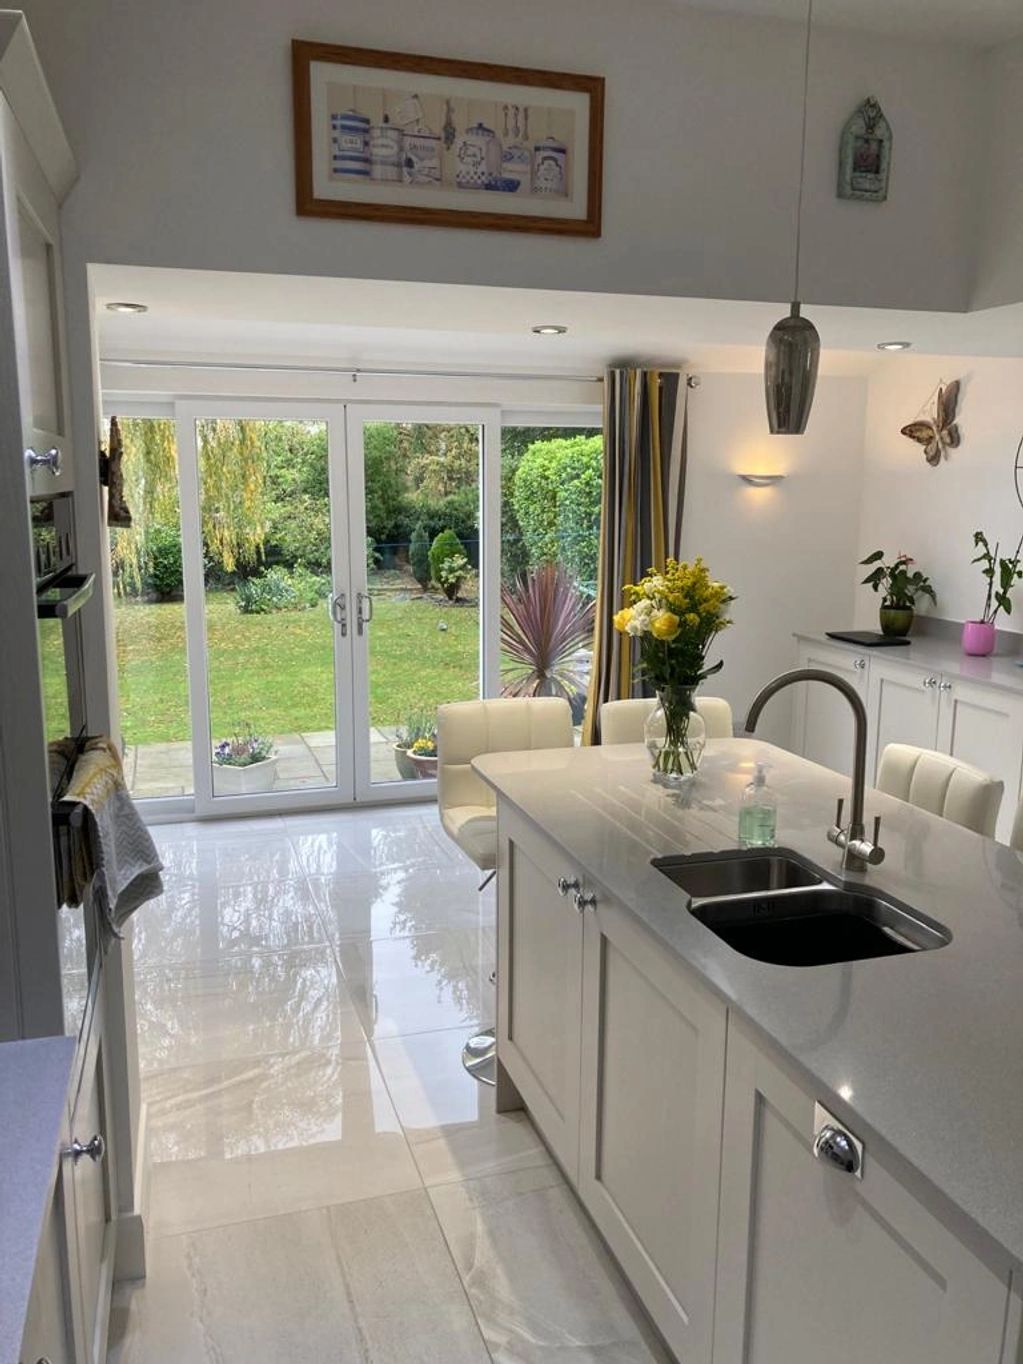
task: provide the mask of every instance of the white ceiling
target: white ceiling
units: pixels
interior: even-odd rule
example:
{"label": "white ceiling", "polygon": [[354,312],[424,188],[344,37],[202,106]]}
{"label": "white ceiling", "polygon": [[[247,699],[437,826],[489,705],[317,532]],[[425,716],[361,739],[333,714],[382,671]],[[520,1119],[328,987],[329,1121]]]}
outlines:
{"label": "white ceiling", "polygon": [[[814,0],[814,23],[933,41],[957,41],[968,46],[983,48],[1023,37],[1023,4],[1018,0]],[[779,18],[806,21],[807,0],[669,0],[680,7],[766,18]]]}
{"label": "white ceiling", "polygon": [[[485,369],[571,374],[598,374],[608,362],[689,363],[718,370],[756,368],[761,362],[764,338],[787,305],[713,300],[177,270],[102,265],[90,267],[98,311],[100,350],[102,359],[221,360],[370,368]],[[832,372],[853,372],[893,358],[877,354],[877,342],[891,339],[912,340],[914,354],[1023,356],[1023,304],[969,314],[917,313],[805,305],[820,332],[827,366]],[[114,299],[147,303],[145,315],[114,315],[103,306]],[[566,336],[537,337],[529,329],[545,322],[569,326]]]}

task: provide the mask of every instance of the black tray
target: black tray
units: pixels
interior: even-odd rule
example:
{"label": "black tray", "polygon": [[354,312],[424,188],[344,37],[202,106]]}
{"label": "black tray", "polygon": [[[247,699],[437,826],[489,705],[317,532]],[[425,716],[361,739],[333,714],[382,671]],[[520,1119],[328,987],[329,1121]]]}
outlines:
{"label": "black tray", "polygon": [[884,647],[907,646],[912,642],[906,637],[887,636],[878,632],[848,630],[850,631],[831,631],[825,632],[828,638],[851,643],[866,647]]}

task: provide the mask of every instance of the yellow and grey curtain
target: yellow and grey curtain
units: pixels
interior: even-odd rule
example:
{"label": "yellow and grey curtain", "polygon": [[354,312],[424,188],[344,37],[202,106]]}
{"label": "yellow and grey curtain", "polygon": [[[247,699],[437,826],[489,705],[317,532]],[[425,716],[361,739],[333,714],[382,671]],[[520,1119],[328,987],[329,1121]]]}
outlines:
{"label": "yellow and grey curtain", "polygon": [[652,566],[662,564],[667,556],[679,556],[685,484],[688,386],[685,374],[676,370],[612,368],[605,375],[604,418],[604,466],[593,663],[583,733],[585,743],[599,743],[599,710],[604,702],[634,695],[634,646],[631,638],[617,634],[611,617],[621,608],[623,586],[637,581]]}

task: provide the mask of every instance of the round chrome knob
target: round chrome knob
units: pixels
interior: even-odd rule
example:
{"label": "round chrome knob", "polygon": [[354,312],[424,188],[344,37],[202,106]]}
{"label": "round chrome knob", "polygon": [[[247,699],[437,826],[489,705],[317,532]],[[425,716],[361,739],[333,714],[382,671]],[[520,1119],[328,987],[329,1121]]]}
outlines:
{"label": "round chrome knob", "polygon": [[574,898],[574,902],[576,910],[581,913],[585,910],[594,910],[596,907],[597,899],[595,894],[591,892],[584,893],[580,891],[576,891]]}
{"label": "round chrome knob", "polygon": [[950,692],[952,689],[952,681],[945,680],[940,683],[940,690],[943,692]]}
{"label": "round chrome knob", "polygon": [[928,688],[935,688],[938,684],[938,678],[934,676],[931,676],[924,679],[922,683],[923,687]]}
{"label": "round chrome knob", "polygon": [[832,1125],[825,1125],[817,1134],[814,1141],[813,1153],[816,1158],[846,1173],[856,1174],[860,1165],[860,1155],[852,1138],[840,1128]]}
{"label": "round chrome knob", "polygon": [[560,896],[565,897],[571,892],[579,892],[581,885],[579,879],[575,877],[569,878],[563,877],[559,877],[557,883],[557,889]]}
{"label": "round chrome knob", "polygon": [[855,670],[864,670],[866,666],[866,660],[863,658],[856,658],[853,664]]}
{"label": "round chrome knob", "polygon": [[63,1153],[70,1156],[77,1163],[82,1157],[87,1156],[94,1162],[102,1161],[106,1150],[105,1141],[102,1135],[96,1133],[88,1142],[82,1143],[77,1138],[72,1140],[70,1144]]}

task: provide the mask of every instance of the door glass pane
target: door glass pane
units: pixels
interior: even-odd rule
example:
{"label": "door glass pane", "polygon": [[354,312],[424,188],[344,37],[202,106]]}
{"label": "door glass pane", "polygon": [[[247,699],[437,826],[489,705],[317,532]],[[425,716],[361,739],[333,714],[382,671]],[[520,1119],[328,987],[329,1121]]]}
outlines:
{"label": "door glass pane", "polygon": [[205,614],[209,695],[209,735],[214,797],[336,786],[334,628],[331,616],[331,547],[327,425],[324,421],[201,419],[196,424],[205,580]]}
{"label": "door glass pane", "polygon": [[189,795],[193,790],[193,778],[183,590],[180,504],[175,424],[171,419],[120,418],[124,500],[130,514],[130,525],[110,526],[110,545],[120,717],[126,780],[136,799]]}
{"label": "door glass pane", "polygon": [[378,422],[363,424],[367,576],[372,614],[368,632],[370,776],[374,783],[424,779],[436,775],[435,718],[438,704],[480,696],[479,530],[482,429],[476,424]]}
{"label": "door glass pane", "polygon": [[[502,430],[501,467],[501,561],[502,631],[501,680],[504,695],[560,695],[569,700],[577,730],[581,725],[592,663],[592,605],[595,597],[600,525],[603,438],[601,428],[504,426]],[[553,615],[560,627],[554,636],[545,626]]]}

